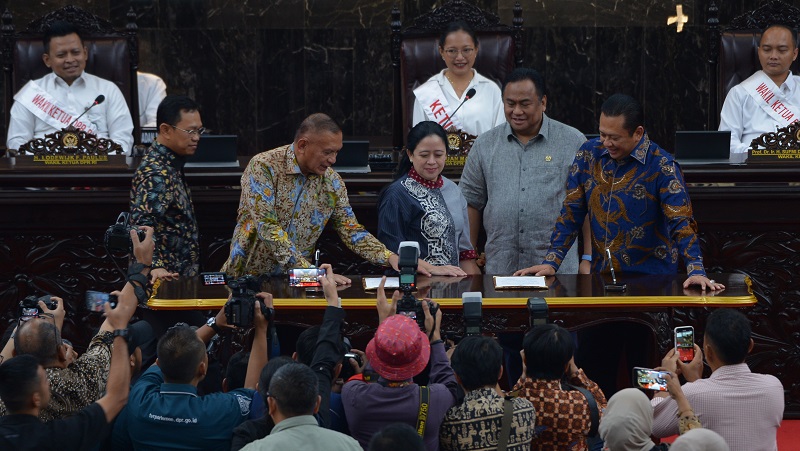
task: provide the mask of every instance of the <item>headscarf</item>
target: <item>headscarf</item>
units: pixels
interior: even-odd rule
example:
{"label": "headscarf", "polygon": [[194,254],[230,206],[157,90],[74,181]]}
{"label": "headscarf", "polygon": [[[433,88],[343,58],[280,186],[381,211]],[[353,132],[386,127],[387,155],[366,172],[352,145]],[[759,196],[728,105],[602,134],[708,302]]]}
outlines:
{"label": "headscarf", "polygon": [[653,418],[653,409],[646,395],[636,388],[628,388],[618,392],[611,397],[603,414],[599,429],[600,435],[605,442],[606,448],[611,451],[650,451],[655,445],[651,439]]}
{"label": "headscarf", "polygon": [[731,451],[724,438],[717,433],[709,429],[697,428],[689,431],[677,438],[670,448],[670,451]]}

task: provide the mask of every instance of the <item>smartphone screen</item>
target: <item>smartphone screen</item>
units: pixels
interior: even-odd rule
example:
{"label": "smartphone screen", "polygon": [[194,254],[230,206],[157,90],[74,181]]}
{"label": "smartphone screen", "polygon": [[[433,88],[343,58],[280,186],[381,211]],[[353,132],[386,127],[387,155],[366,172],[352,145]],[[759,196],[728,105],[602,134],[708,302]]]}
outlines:
{"label": "smartphone screen", "polygon": [[226,285],[225,273],[219,272],[205,272],[201,274],[203,278],[203,285],[207,286],[210,285]]}
{"label": "smartphone screen", "polygon": [[324,269],[314,268],[294,268],[289,270],[289,285],[292,287],[320,287],[321,283],[319,282],[318,277],[327,273]]}
{"label": "smartphone screen", "polygon": [[101,292],[95,291],[86,291],[86,305],[88,310],[94,312],[104,312],[104,303],[111,302],[111,308],[115,308],[116,306],[117,297],[108,293]]}
{"label": "smartphone screen", "polygon": [[644,389],[658,391],[667,391],[667,383],[665,377],[668,373],[651,369],[636,367],[633,370],[633,378],[636,386]]}
{"label": "smartphone screen", "polygon": [[692,326],[675,327],[675,347],[679,357],[682,362],[689,362],[693,360],[694,356],[694,332]]}

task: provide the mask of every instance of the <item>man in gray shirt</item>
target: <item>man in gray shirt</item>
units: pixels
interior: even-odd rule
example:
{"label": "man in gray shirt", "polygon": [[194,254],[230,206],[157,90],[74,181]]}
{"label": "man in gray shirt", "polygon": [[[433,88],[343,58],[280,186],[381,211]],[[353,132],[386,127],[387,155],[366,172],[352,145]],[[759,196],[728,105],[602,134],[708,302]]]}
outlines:
{"label": "man in gray shirt", "polygon": [[[566,180],[577,151],[586,140],[584,135],[576,129],[551,119],[545,113],[547,101],[544,79],[535,69],[517,68],[506,79],[503,89],[504,108],[507,122],[480,135],[472,146],[461,177],[460,187],[467,201],[472,243],[476,248],[478,234],[482,223],[486,231],[486,274],[510,274],[521,268],[540,263],[548,250],[554,224],[560,213],[566,193]],[[559,273],[574,274],[580,272],[576,241],[559,269]],[[584,252],[589,261],[583,262],[585,273],[589,272],[591,252]],[[590,249],[588,228],[584,227],[585,248]]]}

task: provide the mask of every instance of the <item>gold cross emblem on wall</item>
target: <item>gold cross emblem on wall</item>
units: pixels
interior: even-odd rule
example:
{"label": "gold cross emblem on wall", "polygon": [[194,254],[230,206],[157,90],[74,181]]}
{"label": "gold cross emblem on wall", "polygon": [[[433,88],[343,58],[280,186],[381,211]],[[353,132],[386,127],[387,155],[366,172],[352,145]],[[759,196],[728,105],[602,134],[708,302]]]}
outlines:
{"label": "gold cross emblem on wall", "polygon": [[676,7],[676,16],[672,16],[668,17],[667,21],[667,25],[677,24],[677,32],[682,32],[684,24],[688,23],[689,16],[684,15],[683,11],[682,4],[678,4]]}

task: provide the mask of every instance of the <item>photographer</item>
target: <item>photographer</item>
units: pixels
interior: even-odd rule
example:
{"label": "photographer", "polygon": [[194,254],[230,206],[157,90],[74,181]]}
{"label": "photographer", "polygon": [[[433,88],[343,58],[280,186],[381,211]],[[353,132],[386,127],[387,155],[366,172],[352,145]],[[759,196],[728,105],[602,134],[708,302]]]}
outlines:
{"label": "photographer", "polygon": [[111,328],[113,345],[107,384],[102,384],[106,391],[104,396],[67,418],[44,423],[40,419],[42,411],[53,398],[59,397],[60,393],[51,393],[47,374],[37,358],[32,355],[19,355],[0,365],[0,397],[8,407],[8,414],[0,418],[0,449],[27,450],[57,449],[62,450],[85,450],[98,446],[109,432],[110,424],[124,406],[128,398],[130,375],[126,326],[136,307],[137,301],[132,284],[126,284],[118,298],[118,306],[113,309],[105,303],[106,324]]}
{"label": "photographer", "polygon": [[[421,331],[417,322],[405,315],[395,313],[402,294],[398,291],[394,292],[390,306],[384,292],[384,277],[377,292],[377,307],[380,324],[373,339],[369,343],[366,350],[367,359],[372,368],[380,377],[376,383],[353,380],[346,383],[341,391],[348,424],[353,437],[366,449],[373,435],[389,424],[399,422],[414,426],[423,438],[427,449],[432,451],[439,450],[439,428],[448,409],[455,404],[458,385],[445,352],[440,330],[442,312],[437,308],[435,319],[431,314],[427,298],[420,303],[425,320],[425,332]],[[411,380],[423,370],[430,360],[430,384],[426,387],[420,387]]]}
{"label": "photographer", "polygon": [[113,446],[115,450],[126,449],[147,449],[184,448],[212,450],[230,450],[233,429],[247,419],[260,372],[267,362],[267,333],[268,321],[262,312],[261,305],[272,309],[272,296],[268,293],[258,293],[252,304],[253,324],[255,329],[245,381],[245,387],[225,393],[218,392],[201,396],[197,396],[197,384],[205,378],[208,367],[206,343],[216,333],[215,328],[228,326],[224,307],[216,317],[216,324],[203,326],[196,331],[185,324],[178,324],[168,329],[158,342],[158,357],[156,364],[143,374],[131,390],[129,405],[120,415],[113,432]]}
{"label": "photographer", "polygon": [[[32,355],[45,369],[52,394],[49,404],[41,407],[39,417],[43,422],[72,415],[99,399],[106,388],[114,340],[114,325],[107,316],[98,333],[92,339],[86,352],[76,359],[74,351],[62,342],[60,331],[64,316],[63,300],[53,297],[57,302],[56,309],[51,309],[43,302],[38,303],[42,312],[20,325],[3,351],[3,355],[10,353],[14,355]],[[136,297],[143,294],[140,277],[145,279],[149,272],[154,245],[152,238],[153,229],[148,227],[140,227],[147,232],[145,238],[141,243],[135,229],[130,232],[135,257],[138,262],[131,266],[131,270],[137,271],[136,275],[131,277],[118,297],[120,305],[124,298],[132,297],[135,310],[135,303],[144,301]],[[125,325],[129,321],[134,312],[126,310]],[[0,404],[0,416],[7,413],[5,404]]]}
{"label": "photographer", "polygon": [[[592,428],[591,408],[587,396],[573,387],[579,387],[588,391],[597,405],[598,414],[604,410],[607,404],[605,396],[597,384],[588,378],[582,369],[578,368],[574,361],[574,342],[571,335],[566,329],[554,324],[537,325],[527,333],[523,341],[522,359],[523,363],[523,374],[513,389],[532,402],[538,415],[538,425],[546,427],[532,442],[532,450],[564,449],[574,445],[576,449],[587,449],[587,436]],[[573,389],[562,384],[563,381],[571,384]],[[541,412],[553,412],[548,415]]]}

